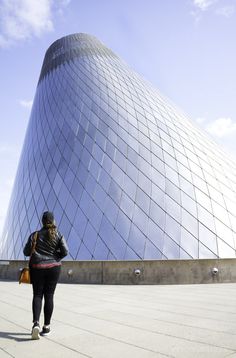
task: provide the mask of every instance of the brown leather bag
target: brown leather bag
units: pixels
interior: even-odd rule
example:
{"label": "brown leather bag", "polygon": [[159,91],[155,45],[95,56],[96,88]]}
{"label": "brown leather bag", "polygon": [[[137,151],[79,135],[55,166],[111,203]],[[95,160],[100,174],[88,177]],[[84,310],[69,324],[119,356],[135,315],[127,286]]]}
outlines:
{"label": "brown leather bag", "polygon": [[19,284],[24,283],[30,284],[31,283],[30,274],[29,267],[26,267],[22,269],[20,275],[19,280]]}
{"label": "brown leather bag", "polygon": [[[19,279],[19,284],[24,283],[29,284],[31,283],[30,274],[29,265],[26,266],[28,267],[23,268],[21,271]],[[38,232],[35,232],[33,239],[32,250],[31,249],[30,259],[35,250],[36,244],[38,237]]]}

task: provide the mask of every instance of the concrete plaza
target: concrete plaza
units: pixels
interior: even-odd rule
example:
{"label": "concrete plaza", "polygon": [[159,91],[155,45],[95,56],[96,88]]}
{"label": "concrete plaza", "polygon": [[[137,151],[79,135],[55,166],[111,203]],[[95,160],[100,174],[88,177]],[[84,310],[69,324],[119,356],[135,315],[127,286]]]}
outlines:
{"label": "concrete plaza", "polygon": [[236,358],[236,284],[182,285],[142,285],[130,285],[126,286],[116,285],[84,285],[58,284],[55,299],[55,307],[52,324],[52,334],[37,341],[31,341],[31,304],[32,294],[30,285],[20,285],[16,282],[0,281],[0,358],[30,358],[34,357],[67,358],[81,357],[102,358],[143,358],[166,357],[190,358],[199,357],[223,357]]}

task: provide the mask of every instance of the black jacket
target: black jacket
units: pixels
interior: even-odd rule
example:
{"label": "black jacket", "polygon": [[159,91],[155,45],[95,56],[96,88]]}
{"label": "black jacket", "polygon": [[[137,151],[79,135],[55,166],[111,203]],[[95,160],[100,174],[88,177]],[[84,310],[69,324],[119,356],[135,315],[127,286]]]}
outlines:
{"label": "black jacket", "polygon": [[[47,229],[43,228],[38,232],[38,237],[36,243],[35,252],[32,254],[29,265],[36,265],[57,263],[61,262],[59,261],[68,254],[68,249],[67,244],[63,236],[58,232],[57,233],[54,239],[50,239],[47,233]],[[25,256],[30,256],[32,249],[33,239],[35,232],[30,235],[26,244],[24,248],[23,252]]]}

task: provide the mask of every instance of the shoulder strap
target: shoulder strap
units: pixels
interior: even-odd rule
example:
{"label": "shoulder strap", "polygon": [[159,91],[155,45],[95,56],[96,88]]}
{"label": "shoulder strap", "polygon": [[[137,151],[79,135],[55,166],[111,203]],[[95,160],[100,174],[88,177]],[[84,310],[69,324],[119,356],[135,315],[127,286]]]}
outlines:
{"label": "shoulder strap", "polygon": [[35,251],[37,241],[39,234],[38,236],[38,232],[37,230],[34,234],[32,244],[32,246],[30,258]]}

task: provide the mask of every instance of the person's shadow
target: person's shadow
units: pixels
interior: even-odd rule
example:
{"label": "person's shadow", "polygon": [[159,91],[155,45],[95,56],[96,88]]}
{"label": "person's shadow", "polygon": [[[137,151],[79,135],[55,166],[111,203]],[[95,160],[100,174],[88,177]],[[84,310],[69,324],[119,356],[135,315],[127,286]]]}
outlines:
{"label": "person's shadow", "polygon": [[3,338],[18,341],[16,342],[21,342],[30,341],[31,339],[31,334],[27,333],[11,332],[0,332],[0,338]]}

